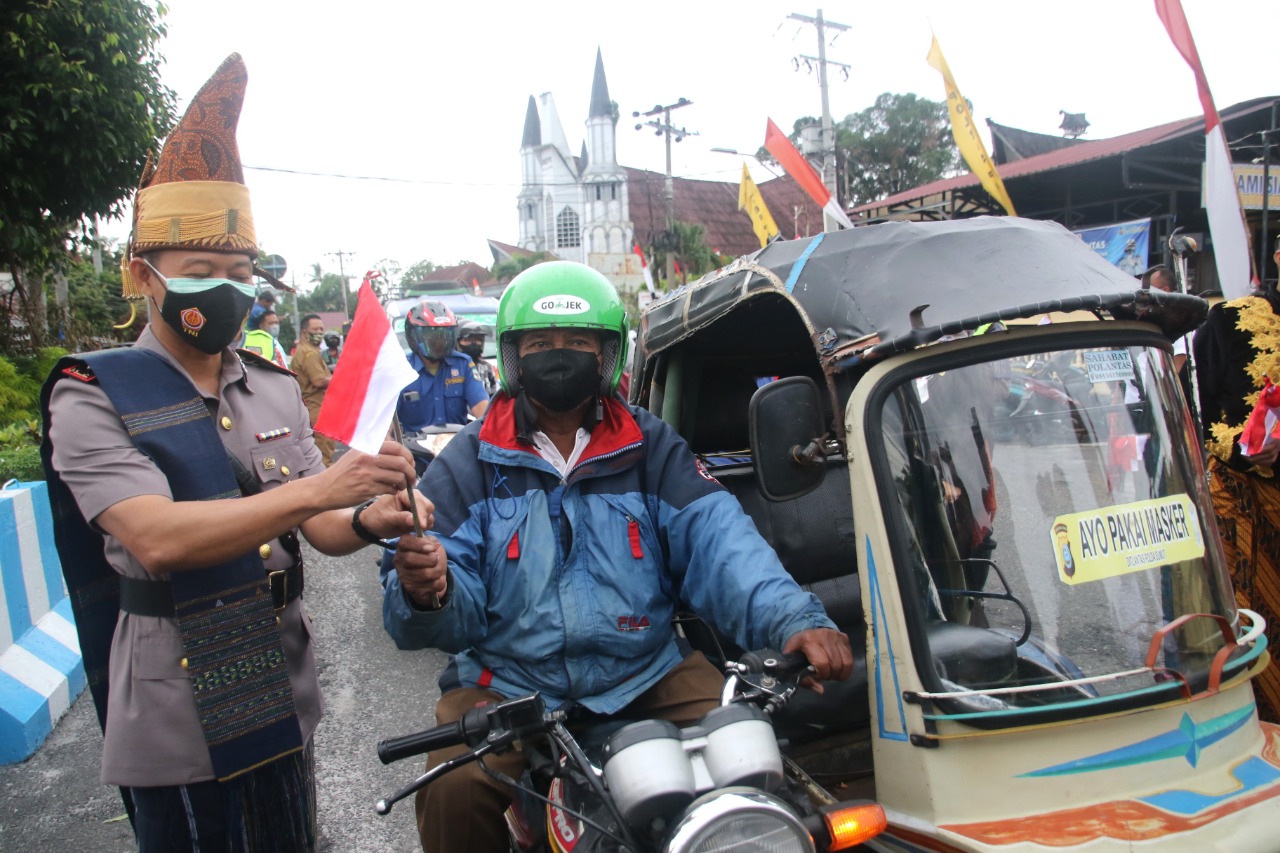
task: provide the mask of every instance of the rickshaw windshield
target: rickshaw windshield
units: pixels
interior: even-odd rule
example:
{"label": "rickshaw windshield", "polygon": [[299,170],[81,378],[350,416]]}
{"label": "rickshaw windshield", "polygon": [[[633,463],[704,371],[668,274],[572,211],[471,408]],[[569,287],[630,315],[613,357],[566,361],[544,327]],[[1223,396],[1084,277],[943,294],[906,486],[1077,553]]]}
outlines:
{"label": "rickshaw windshield", "polygon": [[909,377],[883,398],[880,423],[893,496],[885,503],[899,515],[896,562],[904,596],[914,597],[929,655],[916,661],[939,693],[976,691],[960,708],[1030,707],[1128,693],[1172,681],[1202,685],[1224,640],[1223,622],[1197,617],[1171,629],[1169,624],[1185,614],[1216,614],[1236,626],[1236,612],[1218,550],[1210,545],[1217,535],[1191,421],[1182,402],[1173,358],[1159,347],[1135,346],[1082,347],[1008,358]]}

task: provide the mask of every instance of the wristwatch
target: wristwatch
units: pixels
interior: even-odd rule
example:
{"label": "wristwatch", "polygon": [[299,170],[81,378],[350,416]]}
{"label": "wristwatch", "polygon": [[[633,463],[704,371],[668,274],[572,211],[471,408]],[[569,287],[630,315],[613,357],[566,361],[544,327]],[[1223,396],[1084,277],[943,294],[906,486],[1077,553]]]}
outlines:
{"label": "wristwatch", "polygon": [[395,550],[396,545],[390,541],[377,537],[362,524],[360,520],[361,513],[374,503],[376,499],[370,499],[355,507],[351,520],[351,526],[355,534],[362,540],[368,543],[378,545],[388,550]]}

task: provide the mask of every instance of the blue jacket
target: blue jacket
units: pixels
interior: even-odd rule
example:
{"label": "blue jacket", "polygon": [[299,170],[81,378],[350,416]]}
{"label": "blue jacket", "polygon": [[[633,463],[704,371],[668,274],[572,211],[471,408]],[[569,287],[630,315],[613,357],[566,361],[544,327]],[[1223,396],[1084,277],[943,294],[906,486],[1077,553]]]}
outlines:
{"label": "blue jacket", "polygon": [[[469,410],[478,403],[488,399],[488,393],[474,375],[470,356],[453,350],[442,360],[435,376],[426,370],[424,363],[416,354],[409,354],[409,363],[418,373],[418,378],[401,392],[397,407],[397,412],[404,430],[415,431],[431,426],[439,426],[447,423],[466,424]],[[410,399],[415,393],[418,399]]]}
{"label": "blue jacket", "polygon": [[620,711],[682,660],[671,618],[682,607],[695,611],[746,648],[781,647],[790,636],[809,628],[834,627],[816,597],[798,588],[732,495],[709,476],[673,429],[646,411],[609,399],[580,462],[564,478],[530,446],[517,440],[513,400],[499,392],[484,418],[458,434],[427,470],[421,488],[435,502],[435,531],[448,555],[449,589],[440,611],[420,612],[409,603],[393,569],[384,576],[384,625],[401,649],[432,647],[456,654],[462,685],[483,686],[512,697],[540,690],[551,708],[573,701],[605,715]]}

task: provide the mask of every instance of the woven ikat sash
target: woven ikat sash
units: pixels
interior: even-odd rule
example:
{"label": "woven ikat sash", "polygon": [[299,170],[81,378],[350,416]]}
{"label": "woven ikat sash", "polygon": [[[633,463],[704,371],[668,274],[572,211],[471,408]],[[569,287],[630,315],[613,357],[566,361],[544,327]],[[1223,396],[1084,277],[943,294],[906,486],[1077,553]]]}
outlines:
{"label": "woven ikat sash", "polygon": [[[204,569],[172,573],[170,580],[196,706],[216,776],[223,781],[303,748],[285,659],[262,559],[253,551],[239,558]],[[141,349],[117,349],[62,360],[54,370],[42,396],[48,423],[47,403],[53,384],[68,375],[97,383],[109,397],[136,446],[166,475],[175,501],[234,499],[241,496],[230,464],[205,401],[189,380],[159,356]],[[43,451],[55,504],[55,534],[75,608],[88,670],[91,647],[104,664],[114,629],[118,600],[109,590],[116,575],[104,558],[101,536],[87,524],[49,463],[51,452],[46,434]],[[106,713],[106,685],[100,677],[93,693],[102,720]]]}

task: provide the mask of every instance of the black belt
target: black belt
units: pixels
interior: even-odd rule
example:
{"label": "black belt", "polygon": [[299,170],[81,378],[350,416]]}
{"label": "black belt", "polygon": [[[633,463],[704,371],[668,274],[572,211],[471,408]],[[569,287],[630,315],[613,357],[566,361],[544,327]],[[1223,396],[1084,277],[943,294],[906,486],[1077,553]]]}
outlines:
{"label": "black belt", "polygon": [[[137,615],[173,618],[175,614],[170,582],[164,581],[152,581],[120,577],[120,610]],[[279,612],[302,594],[304,585],[303,565],[298,563],[286,569],[267,572],[266,576],[269,583],[274,608]]]}

